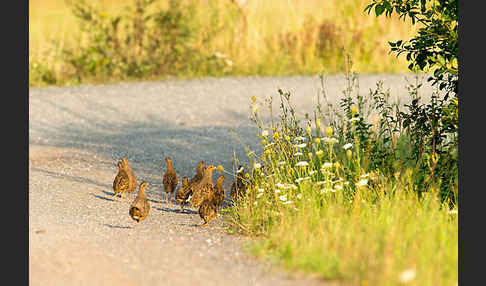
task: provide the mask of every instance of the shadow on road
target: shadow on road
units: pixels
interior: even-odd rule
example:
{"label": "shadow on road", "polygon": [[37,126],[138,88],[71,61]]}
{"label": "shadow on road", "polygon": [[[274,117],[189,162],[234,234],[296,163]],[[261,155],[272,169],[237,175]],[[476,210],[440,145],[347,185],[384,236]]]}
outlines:
{"label": "shadow on road", "polygon": [[[160,197],[162,192],[161,177],[166,168],[165,157],[170,156],[181,181],[184,176],[191,178],[195,173],[197,164],[202,160],[208,164],[221,165],[229,172],[233,172],[233,157],[238,158],[243,164],[248,161],[243,145],[248,146],[257,153],[261,151],[256,135],[257,129],[249,124],[234,127],[234,131],[240,139],[236,139],[230,132],[230,126],[216,126],[207,121],[207,125],[195,127],[169,122],[158,116],[149,113],[144,119],[133,121],[114,120],[108,116],[104,119],[88,117],[81,111],[61,105],[48,99],[40,99],[70,120],[80,124],[64,124],[58,121],[49,123],[30,120],[30,133],[42,134],[41,138],[30,138],[30,145],[87,150],[101,156],[105,160],[104,164],[113,169],[113,177],[106,178],[106,182],[111,182],[116,174],[115,163],[123,156],[127,157],[131,164],[139,183],[144,180],[148,182],[147,195],[151,197]],[[111,184],[96,182],[86,178],[54,173],[34,167],[32,170],[46,173],[53,176],[61,176],[68,179],[91,184],[108,189],[112,188]],[[123,114],[123,110],[118,110],[114,107],[102,105],[92,101],[91,108],[115,114]],[[248,122],[247,115],[231,111],[227,113],[229,118],[238,118],[243,122]],[[232,176],[225,173],[225,187],[228,191],[233,181]],[[213,181],[218,176],[220,172],[214,172]],[[102,196],[94,195],[100,199],[110,200]],[[112,193],[103,192],[111,197]],[[136,190],[132,195],[136,195]]]}

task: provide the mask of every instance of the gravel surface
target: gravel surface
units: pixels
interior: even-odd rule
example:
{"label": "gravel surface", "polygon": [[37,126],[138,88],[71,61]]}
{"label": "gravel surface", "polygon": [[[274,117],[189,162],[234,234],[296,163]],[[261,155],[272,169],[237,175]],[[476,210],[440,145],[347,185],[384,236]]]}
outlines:
{"label": "gravel surface", "polygon": [[[37,88],[29,89],[29,285],[160,285],[302,285],[331,285],[331,283],[288,272],[250,257],[244,248],[248,238],[226,234],[224,221],[220,216],[204,228],[194,227],[201,222],[196,210],[189,208],[189,213],[179,213],[179,205],[166,205],[161,183],[162,172],[166,169],[164,157],[171,156],[181,181],[182,176],[192,177],[200,160],[232,170],[232,159],[234,155],[246,163],[243,144],[257,149],[256,129],[249,120],[250,97],[254,95],[260,100],[272,95],[278,100],[277,88],[291,91],[296,108],[300,114],[313,111],[321,84],[318,77],[299,77],[284,77],[213,78],[175,81],[124,83],[113,85]],[[129,202],[137,195],[132,193],[131,200],[112,200],[112,183],[117,171],[116,163],[123,155],[128,158],[138,179],[150,182],[146,192],[152,207],[148,219],[137,225],[128,215]],[[381,74],[359,76],[360,92],[365,95],[380,79],[394,96],[406,98],[406,79],[413,81],[415,77],[409,74],[390,75]],[[325,91],[331,100],[340,98],[346,82],[342,75],[325,77]],[[226,174],[225,187],[230,188],[233,179]],[[233,128],[239,139],[232,136],[229,128]],[[428,85],[424,94],[432,90]],[[275,111],[279,104],[274,99]]]}

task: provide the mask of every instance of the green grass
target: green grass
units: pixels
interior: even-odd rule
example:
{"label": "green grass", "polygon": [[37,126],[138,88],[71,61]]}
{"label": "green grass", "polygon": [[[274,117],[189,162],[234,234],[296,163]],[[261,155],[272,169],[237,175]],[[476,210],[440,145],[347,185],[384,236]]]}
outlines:
{"label": "green grass", "polygon": [[[425,155],[417,162],[414,158],[414,147],[410,141],[416,129],[405,128],[400,132],[386,136],[394,127],[393,115],[388,108],[393,105],[387,103],[377,109],[376,102],[384,101],[387,95],[380,95],[379,87],[367,97],[355,92],[351,79],[338,108],[319,103],[314,114],[303,119],[297,118],[289,93],[280,92],[280,115],[269,122],[262,119],[269,99],[259,102],[256,98],[252,99],[253,120],[259,130],[257,135],[262,141],[261,152],[246,149],[251,166],[246,176],[248,189],[245,196],[227,210],[233,229],[256,239],[250,248],[257,257],[270,260],[289,269],[311,273],[323,279],[354,285],[456,285],[458,278],[458,237],[457,196],[445,196],[444,193],[457,193],[457,161],[451,153],[457,152],[457,144],[450,150],[447,144],[437,147],[441,155]],[[454,166],[441,175],[436,174],[442,163]],[[367,109],[378,110],[379,118]]]}

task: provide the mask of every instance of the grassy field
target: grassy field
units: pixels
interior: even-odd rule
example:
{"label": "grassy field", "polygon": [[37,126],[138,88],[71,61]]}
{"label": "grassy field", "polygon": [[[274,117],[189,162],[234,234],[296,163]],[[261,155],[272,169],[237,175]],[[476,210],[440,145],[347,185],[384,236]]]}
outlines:
{"label": "grassy field", "polygon": [[[421,156],[416,154],[417,146],[412,139],[422,132],[408,127],[395,132],[397,126],[404,126],[392,111],[397,107],[385,99],[389,96],[378,87],[368,95],[355,93],[355,85],[351,78],[338,105],[325,106],[325,93],[319,96],[321,104],[306,118],[298,118],[292,105],[290,93],[280,93],[280,111],[278,117],[263,121],[271,112],[269,103],[279,99],[251,100],[252,118],[259,131],[257,135],[261,140],[261,149],[247,151],[249,164],[244,175],[247,190],[234,206],[226,210],[234,230],[256,238],[249,248],[257,256],[290,269],[311,273],[323,279],[338,281],[346,285],[457,285],[458,275],[457,161],[457,141],[452,145],[447,141],[441,142],[433,152],[429,145]],[[411,95],[417,90],[417,86],[410,89]],[[404,114],[411,112],[402,107]]]}
{"label": "grassy field", "polygon": [[[201,54],[193,60],[181,55],[171,61],[144,73],[101,71],[80,73],[84,66],[73,67],[64,51],[68,51],[79,58],[100,57],[86,52],[95,40],[80,29],[79,20],[72,12],[72,4],[80,1],[47,0],[43,1],[29,1],[29,31],[30,85],[75,83],[81,81],[107,81],[111,80],[164,77],[169,75],[183,77],[233,75],[280,75],[330,73],[343,72],[344,53],[348,53],[353,60],[355,70],[360,73],[402,72],[407,70],[404,59],[388,55],[388,41],[410,38],[416,27],[395,18],[378,18],[363,12],[367,0],[309,0],[305,1],[285,0],[248,1],[246,6],[239,6],[228,0],[192,0],[178,1],[187,5],[180,8],[183,14],[192,8],[194,12],[188,21],[175,24],[175,28],[190,34],[187,38],[179,37],[181,42],[167,43],[186,47]],[[133,37],[136,32],[130,28],[134,22],[133,12],[129,12],[128,7],[133,9],[136,1],[95,1],[91,0],[85,2],[94,6],[94,19],[106,24],[120,14],[124,26],[117,31],[120,40],[126,40],[127,35]],[[143,41],[147,42],[143,48],[148,49],[149,42],[161,38],[161,30],[150,30],[155,24],[147,19],[147,36]],[[160,0],[149,6],[146,13],[166,11],[171,3]],[[107,49],[103,53],[110,60],[116,58],[115,52],[110,52],[110,42],[98,42],[95,49]],[[143,55],[127,54],[120,58],[135,58],[138,64],[144,61]],[[187,64],[187,60],[195,62],[189,67],[177,68]],[[110,25],[98,24],[97,29],[101,30]],[[110,30],[106,30],[105,39],[114,33]],[[126,46],[126,50],[133,50],[133,46]],[[223,63],[213,63],[221,58]]]}

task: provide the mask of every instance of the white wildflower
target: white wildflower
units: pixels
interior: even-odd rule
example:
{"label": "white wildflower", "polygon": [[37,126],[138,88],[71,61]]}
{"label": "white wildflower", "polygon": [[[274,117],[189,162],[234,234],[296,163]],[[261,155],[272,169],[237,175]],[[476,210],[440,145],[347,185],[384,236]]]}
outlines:
{"label": "white wildflower", "polygon": [[294,181],[297,183],[301,183],[299,182],[303,181],[303,178],[298,178]]}
{"label": "white wildflower", "polygon": [[287,194],[279,196],[279,199],[282,201],[287,201]]}
{"label": "white wildflower", "polygon": [[414,269],[407,269],[400,274],[399,279],[402,283],[407,283],[414,279],[416,276],[416,270]]}
{"label": "white wildflower", "polygon": [[343,186],[341,185],[335,185],[334,187],[336,191],[339,191],[343,189]]}
{"label": "white wildflower", "polygon": [[256,196],[257,199],[263,196],[265,194],[261,193],[258,193]]}
{"label": "white wildflower", "polygon": [[290,204],[293,202],[291,201],[284,201],[286,202],[281,203],[285,205]]}
{"label": "white wildflower", "polygon": [[359,177],[361,178],[365,178],[369,177],[369,174],[364,174]]}
{"label": "white wildflower", "polygon": [[354,145],[352,143],[348,143],[346,144],[342,147],[346,150],[352,147]]}
{"label": "white wildflower", "polygon": [[285,188],[285,185],[279,182],[274,185],[280,188]]}
{"label": "white wildflower", "polygon": [[360,180],[357,184],[356,182],[356,186],[361,187],[365,186],[368,182],[368,179],[364,179]]}
{"label": "white wildflower", "polygon": [[262,193],[264,192],[264,189],[263,188],[259,188],[258,187],[257,192]]}
{"label": "white wildflower", "polygon": [[297,200],[298,199],[301,199],[302,198],[302,194],[300,193],[296,195]]}
{"label": "white wildflower", "polygon": [[349,185],[349,181],[345,181],[344,184],[345,185]]}
{"label": "white wildflower", "polygon": [[259,163],[254,163],[254,169],[258,169],[261,168],[261,164]]}
{"label": "white wildflower", "polygon": [[333,143],[333,144],[338,142],[338,139],[337,139],[333,137],[324,137],[320,139],[325,143],[329,143],[329,144]]}
{"label": "white wildflower", "polygon": [[282,191],[279,189],[275,189],[275,193],[280,193]]}
{"label": "white wildflower", "polygon": [[268,136],[268,131],[267,130],[263,130],[262,132],[262,136],[266,136],[264,137]]}
{"label": "white wildflower", "polygon": [[322,164],[322,168],[331,168],[333,164],[329,162],[324,162],[326,163]]}
{"label": "white wildflower", "polygon": [[296,162],[296,166],[301,167],[308,166],[309,164],[309,163],[305,161],[301,161],[297,163]]}
{"label": "white wildflower", "polygon": [[298,144],[294,145],[295,147],[300,148],[304,148],[308,145],[305,143],[300,143],[302,144]]}

